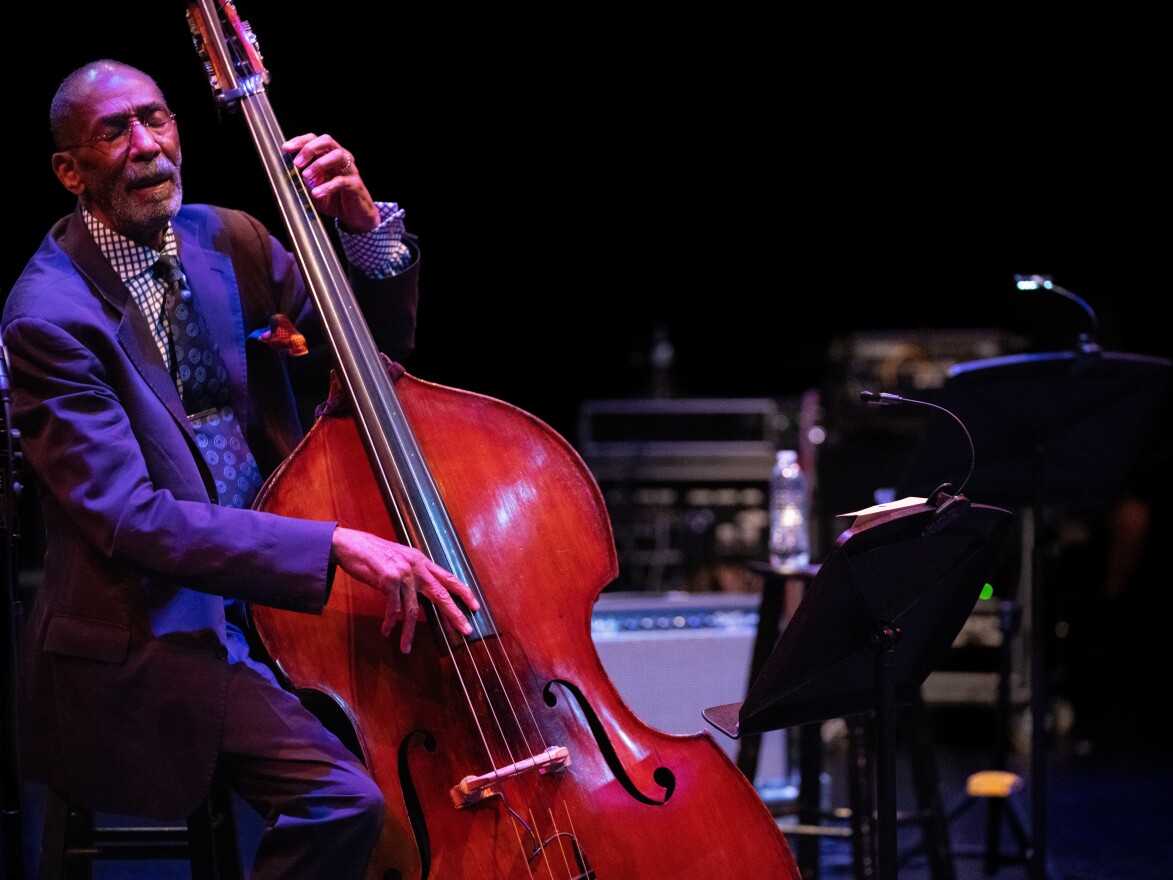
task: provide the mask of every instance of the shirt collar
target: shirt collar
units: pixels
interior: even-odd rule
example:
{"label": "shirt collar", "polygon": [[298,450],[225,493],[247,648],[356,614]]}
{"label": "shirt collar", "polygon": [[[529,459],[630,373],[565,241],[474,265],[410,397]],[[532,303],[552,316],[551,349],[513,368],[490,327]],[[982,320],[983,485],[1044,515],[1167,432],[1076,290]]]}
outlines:
{"label": "shirt collar", "polygon": [[165,231],[163,248],[160,252],[148,246],[137,243],[108,227],[83,205],[81,209],[87,227],[104,256],[108,259],[124,283],[149,271],[153,272],[153,267],[162,254],[177,256],[177,243],[173,228],[169,222]]}

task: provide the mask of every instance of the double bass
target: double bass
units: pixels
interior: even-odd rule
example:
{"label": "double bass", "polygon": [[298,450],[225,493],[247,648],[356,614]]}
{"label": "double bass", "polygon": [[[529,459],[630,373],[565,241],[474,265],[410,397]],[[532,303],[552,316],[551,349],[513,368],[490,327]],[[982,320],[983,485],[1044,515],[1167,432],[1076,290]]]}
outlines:
{"label": "double bass", "polygon": [[409,654],[381,635],[382,597],[338,571],[329,602],[320,616],[252,607],[252,624],[271,661],[294,690],[321,696],[351,726],[354,744],[388,803],[386,820],[366,880],[515,880],[708,880],[729,876],[797,880],[800,875],[784,836],[755,789],[709,735],[663,733],[638,720],[620,698],[601,664],[590,635],[590,609],[619,569],[611,526],[599,488],[573,448],[539,419],[503,401],[419,379],[387,362],[373,342],[339,259],[302,182],[279,150],[284,138],[265,94],[270,79],[251,28],[227,1],[199,0],[188,5],[188,21],[217,101],[244,116],[333,353],[334,377],[346,407],[316,419],[301,443],[267,480],[253,506],[275,513],[341,523],[415,546],[474,588],[480,604],[469,637],[442,625],[429,608]]}

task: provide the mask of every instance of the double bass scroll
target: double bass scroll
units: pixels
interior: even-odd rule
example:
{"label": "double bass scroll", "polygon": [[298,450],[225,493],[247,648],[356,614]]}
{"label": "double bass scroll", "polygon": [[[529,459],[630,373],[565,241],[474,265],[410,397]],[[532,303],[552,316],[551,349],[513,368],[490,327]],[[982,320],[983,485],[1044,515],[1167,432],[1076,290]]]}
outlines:
{"label": "double bass scroll", "polygon": [[413,545],[472,586],[481,603],[469,637],[440,626],[432,608],[408,655],[380,633],[383,610],[379,595],[339,571],[321,616],[254,606],[251,617],[262,644],[291,686],[329,699],[353,726],[355,744],[387,802],[387,820],[369,867],[367,880],[524,880],[704,880],[735,875],[794,880],[800,876],[784,837],[754,788],[707,732],[681,736],[657,731],[636,718],[620,698],[594,650],[589,615],[600,592],[618,574],[614,538],[600,490],[574,448],[539,419],[503,401],[404,375],[391,381],[354,299],[349,283],[301,181],[280,155],[283,139],[267,98],[269,79],[251,30],[230,4],[199,0],[189,6],[189,22],[218,100],[240,109],[261,159],[332,349],[336,374],[350,404],[343,415],[323,415],[262,488],[254,506],[283,515],[333,521]]}

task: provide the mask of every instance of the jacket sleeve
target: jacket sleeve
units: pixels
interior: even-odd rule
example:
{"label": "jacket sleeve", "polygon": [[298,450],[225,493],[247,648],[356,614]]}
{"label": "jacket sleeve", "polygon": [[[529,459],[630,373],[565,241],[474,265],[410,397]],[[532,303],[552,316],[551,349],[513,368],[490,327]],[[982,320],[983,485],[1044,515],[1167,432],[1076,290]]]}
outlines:
{"label": "jacket sleeve", "polygon": [[12,319],[3,330],[12,373],[14,421],[21,429],[21,447],[43,490],[85,543],[116,564],[206,592],[300,610],[320,610],[326,599],[333,523],[294,519],[252,510],[236,510],[209,503],[184,431],[173,425],[174,416],[156,397],[137,392],[133,374],[119,372],[119,359],[103,359],[64,326],[38,317],[24,316]]}

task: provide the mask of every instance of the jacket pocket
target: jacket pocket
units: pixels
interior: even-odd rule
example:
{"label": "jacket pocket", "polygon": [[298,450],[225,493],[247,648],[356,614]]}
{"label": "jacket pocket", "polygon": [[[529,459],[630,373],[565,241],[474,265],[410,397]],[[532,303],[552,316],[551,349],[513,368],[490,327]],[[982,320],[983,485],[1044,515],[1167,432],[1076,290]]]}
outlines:
{"label": "jacket pocket", "polygon": [[129,626],[94,619],[58,614],[53,617],[47,629],[44,647],[46,651],[58,654],[113,663],[123,663],[127,659],[131,634]]}

